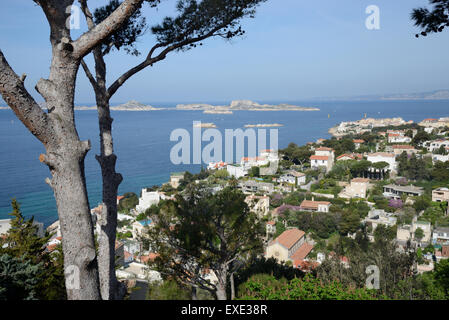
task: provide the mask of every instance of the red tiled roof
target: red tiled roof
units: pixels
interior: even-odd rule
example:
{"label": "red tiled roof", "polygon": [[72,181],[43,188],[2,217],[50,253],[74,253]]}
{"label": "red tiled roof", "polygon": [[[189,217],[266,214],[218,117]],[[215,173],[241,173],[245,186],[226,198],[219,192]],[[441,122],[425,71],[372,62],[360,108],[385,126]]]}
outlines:
{"label": "red tiled roof", "polygon": [[325,147],[319,147],[321,148],[317,148],[316,151],[335,151],[331,148]]}
{"label": "red tiled roof", "polygon": [[323,160],[328,161],[329,159],[329,157],[328,156],[324,156],[312,155],[310,158],[310,160]]}
{"label": "red tiled roof", "polygon": [[119,201],[125,198],[124,196],[117,196],[117,201]]}
{"label": "red tiled roof", "polygon": [[395,145],[394,144],[393,149],[416,149],[412,146],[408,145]]}
{"label": "red tiled roof", "polygon": [[296,228],[294,228],[285,231],[274,240],[274,243],[277,242],[288,249],[289,249],[305,235],[305,232]]}
{"label": "red tiled roof", "polygon": [[303,271],[311,271],[318,267],[320,265],[318,262],[314,261],[297,260],[294,264],[295,267]]}
{"label": "red tiled roof", "polygon": [[394,159],[395,155],[393,153],[379,152],[376,153],[368,154],[368,156],[373,157],[393,157]]}
{"label": "red tiled roof", "polygon": [[302,260],[307,257],[308,254],[312,251],[313,247],[314,246],[308,243],[304,243],[297,251],[290,256],[290,259],[294,261]]}
{"label": "red tiled roof", "polygon": [[300,208],[305,209],[313,209],[318,210],[318,206],[321,205],[329,205],[332,203],[325,201],[317,201],[305,200],[301,203]]}
{"label": "red tiled roof", "polygon": [[277,223],[274,221],[268,221],[267,224],[271,225],[275,225]]}
{"label": "red tiled roof", "polygon": [[340,155],[338,158],[337,156],[337,160],[342,158],[347,157],[353,159],[354,159],[354,156],[353,156],[349,154],[344,154]]}
{"label": "red tiled roof", "polygon": [[353,142],[356,143],[364,143],[365,141],[361,139],[354,139]]}
{"label": "red tiled roof", "polygon": [[155,253],[150,253],[149,255],[141,256],[140,259],[142,263],[146,263],[151,260],[152,261],[160,255]]}

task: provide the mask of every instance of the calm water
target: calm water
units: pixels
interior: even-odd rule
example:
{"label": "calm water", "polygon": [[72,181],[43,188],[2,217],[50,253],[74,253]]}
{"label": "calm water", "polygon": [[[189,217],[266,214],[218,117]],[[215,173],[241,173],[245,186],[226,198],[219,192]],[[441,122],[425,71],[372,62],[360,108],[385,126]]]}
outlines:
{"label": "calm water", "polygon": [[[296,102],[297,105],[320,107],[320,112],[296,112],[292,111],[262,112],[236,111],[233,115],[222,115],[204,114],[199,111],[181,111],[169,110],[146,112],[113,112],[115,145],[118,158],[117,169],[125,178],[119,189],[120,193],[131,191],[139,193],[142,188],[167,182],[171,172],[188,170],[195,173],[200,169],[200,165],[173,165],[170,160],[170,150],[176,143],[170,141],[170,134],[174,129],[183,128],[192,131],[192,121],[212,122],[216,124],[219,130],[242,128],[246,124],[269,123],[279,123],[285,125],[279,128],[279,148],[286,147],[291,141],[300,145],[321,138],[329,138],[328,129],[342,121],[358,120],[365,116],[379,118],[400,116],[407,120],[421,121],[425,118],[449,116],[449,101],[419,101],[377,102]],[[26,216],[34,215],[36,219],[48,225],[57,219],[56,206],[51,189],[44,181],[50,174],[48,169],[38,161],[38,156],[45,151],[40,144],[26,129],[10,110],[0,110],[0,219],[7,218],[10,211],[10,202],[13,197],[18,199]],[[101,177],[98,164],[93,156],[99,152],[97,116],[96,111],[77,111],[76,116],[78,131],[81,139],[91,139],[92,148],[86,159],[86,176],[91,206],[96,206],[101,200]]]}

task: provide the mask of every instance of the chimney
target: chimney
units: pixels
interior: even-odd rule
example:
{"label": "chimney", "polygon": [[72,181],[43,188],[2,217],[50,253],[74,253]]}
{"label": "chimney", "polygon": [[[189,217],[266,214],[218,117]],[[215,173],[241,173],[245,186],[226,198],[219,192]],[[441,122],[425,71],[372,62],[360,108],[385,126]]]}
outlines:
{"label": "chimney", "polygon": [[314,199],[314,196],[312,196],[312,201],[316,201]]}

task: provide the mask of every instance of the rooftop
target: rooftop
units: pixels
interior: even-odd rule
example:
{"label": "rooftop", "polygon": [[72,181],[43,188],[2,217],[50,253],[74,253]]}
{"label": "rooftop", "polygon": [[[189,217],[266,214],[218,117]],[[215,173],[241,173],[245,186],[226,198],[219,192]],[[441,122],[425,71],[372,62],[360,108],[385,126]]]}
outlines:
{"label": "rooftop", "polygon": [[274,240],[273,243],[278,243],[285,247],[285,248],[289,249],[305,235],[305,232],[296,228],[294,228],[285,231]]}

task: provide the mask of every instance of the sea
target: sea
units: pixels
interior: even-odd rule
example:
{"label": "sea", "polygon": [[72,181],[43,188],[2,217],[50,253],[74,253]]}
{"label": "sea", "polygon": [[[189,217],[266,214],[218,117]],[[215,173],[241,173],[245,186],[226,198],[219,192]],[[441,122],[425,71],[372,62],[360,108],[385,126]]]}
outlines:
{"label": "sea", "polygon": [[[140,193],[142,188],[168,183],[171,173],[185,171],[200,172],[201,164],[175,164],[171,161],[170,152],[178,142],[169,139],[175,129],[184,129],[192,134],[193,122],[214,123],[219,131],[225,136],[225,129],[243,129],[246,124],[283,124],[278,128],[278,146],[283,149],[291,142],[301,145],[315,141],[320,138],[329,138],[328,129],[344,121],[355,121],[365,117],[382,118],[401,117],[407,121],[411,120],[418,122],[426,118],[449,117],[449,100],[429,101],[291,101],[287,103],[307,107],[317,107],[321,111],[236,111],[232,114],[205,114],[201,111],[185,111],[175,110],[176,103],[167,103],[163,104],[147,103],[157,107],[163,107],[168,109],[156,111],[112,111],[115,152],[118,156],[117,171],[123,175],[124,179],[119,189],[119,194],[130,192]],[[20,204],[23,213],[27,218],[34,216],[36,220],[47,226],[58,219],[53,192],[45,182],[45,177],[52,177],[47,167],[38,161],[40,154],[46,151],[36,138],[32,136],[11,110],[0,110],[0,219],[8,219],[11,211],[11,199],[16,198]],[[86,157],[85,168],[90,207],[96,207],[101,201],[101,176],[99,167],[94,155],[99,153],[99,134],[96,110],[87,111],[76,111],[76,119],[78,134],[82,140],[91,140],[92,148]],[[262,101],[271,104],[279,104],[283,101]],[[222,102],[208,102],[212,104],[222,105],[227,104]],[[202,142],[203,147],[210,142]]]}

